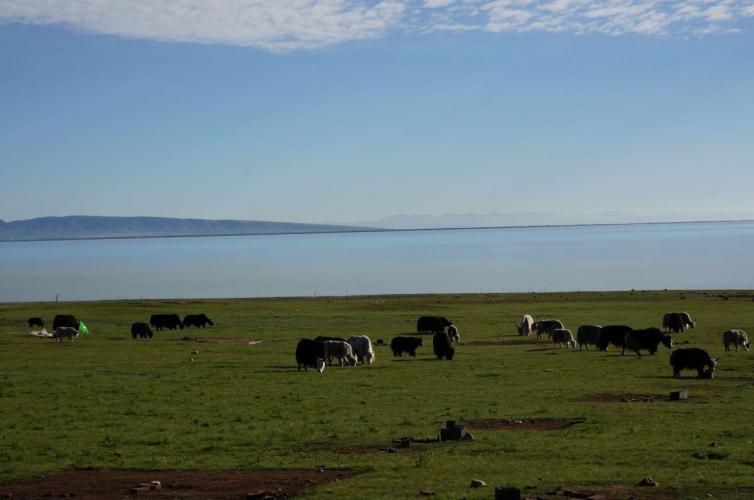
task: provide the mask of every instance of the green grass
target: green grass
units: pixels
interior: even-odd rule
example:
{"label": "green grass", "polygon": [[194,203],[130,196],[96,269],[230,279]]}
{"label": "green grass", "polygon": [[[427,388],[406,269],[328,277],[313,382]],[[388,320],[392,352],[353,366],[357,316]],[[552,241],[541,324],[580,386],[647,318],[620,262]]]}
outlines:
{"label": "green grass", "polygon": [[[0,480],[78,468],[200,469],[204,470],[289,467],[355,467],[366,473],[313,490],[310,496],[413,497],[425,487],[447,498],[491,498],[491,489],[472,490],[467,487],[472,478],[484,479],[490,485],[537,485],[541,492],[554,486],[632,484],[649,475],[668,493],[742,497],[734,488],[754,486],[754,450],[751,418],[754,407],[754,353],[723,353],[721,330],[740,327],[754,334],[754,304],[751,293],[733,292],[723,301],[720,292],[627,292],[615,293],[435,295],[342,298],[5,304],[0,306]],[[689,310],[699,326],[675,339],[705,348],[720,360],[715,380],[673,379],[665,347],[655,357],[560,350],[548,345],[472,345],[474,341],[517,340],[514,325],[523,313],[560,319],[575,332],[580,324],[628,324],[636,327],[659,326],[664,311]],[[463,338],[453,362],[433,360],[430,336],[416,359],[393,358],[386,347],[376,347],[376,364],[352,368],[328,367],[323,374],[296,372],[293,353],[299,337],[366,334],[374,341],[412,332],[418,315],[438,313],[453,319]],[[586,422],[562,431],[473,431],[475,442],[426,446],[426,451],[395,454],[349,450],[362,442],[384,448],[397,436],[432,437],[447,419],[582,417]],[[154,312],[205,313],[218,325],[205,331],[162,332],[150,341],[132,341],[129,330],[130,322],[147,320]],[[71,313],[84,320],[92,333],[70,344],[29,337],[25,319],[40,315],[49,323],[55,313]],[[679,388],[689,389],[691,399],[684,403],[590,403],[589,395],[604,393],[666,394]],[[260,345],[208,344],[178,341],[183,335],[264,340]],[[704,459],[712,441],[722,460]]]}

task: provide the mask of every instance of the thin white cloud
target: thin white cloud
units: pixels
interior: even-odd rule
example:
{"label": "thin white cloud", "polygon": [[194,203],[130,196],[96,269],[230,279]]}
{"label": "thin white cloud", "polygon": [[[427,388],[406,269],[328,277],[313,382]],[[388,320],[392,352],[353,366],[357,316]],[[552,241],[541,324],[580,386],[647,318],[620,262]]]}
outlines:
{"label": "thin white cloud", "polygon": [[406,2],[399,0],[386,0],[375,2],[343,0],[225,0],[219,1],[187,0],[74,0],[1,0],[0,5],[0,20],[36,24],[64,24],[89,32],[118,35],[129,37],[185,42],[218,43],[257,47],[279,51],[316,48],[352,40],[365,39],[380,36],[399,23],[403,16]]}
{"label": "thin white cloud", "polygon": [[431,9],[443,7],[447,7],[456,1],[454,0],[424,0],[424,7]]}
{"label": "thin white cloud", "polygon": [[69,26],[80,31],[137,38],[196,43],[219,43],[257,47],[272,51],[286,51],[317,48],[349,41],[380,37],[392,32],[426,33],[436,31],[543,32],[601,33],[606,35],[695,36],[739,32],[745,19],[754,16],[754,3],[750,0],[224,0],[220,1],[190,0],[7,0],[0,0],[0,23],[52,24]]}

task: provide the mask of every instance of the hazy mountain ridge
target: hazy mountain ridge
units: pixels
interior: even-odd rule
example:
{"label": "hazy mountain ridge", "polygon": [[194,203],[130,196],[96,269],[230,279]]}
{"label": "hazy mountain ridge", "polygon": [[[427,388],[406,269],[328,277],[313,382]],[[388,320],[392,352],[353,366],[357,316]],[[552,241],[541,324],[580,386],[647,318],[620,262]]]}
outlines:
{"label": "hazy mountain ridge", "polygon": [[295,223],[263,221],[187,219],[152,217],[69,216],[68,216],[61,217],[45,217],[7,222],[0,220],[0,241],[78,239],[145,237],[208,236],[243,234],[270,234],[357,231],[369,230],[373,228],[341,225]]}
{"label": "hazy mountain ridge", "polygon": [[470,213],[460,214],[448,213],[440,215],[422,214],[397,214],[362,224],[391,229],[426,229],[449,228],[527,226],[615,224],[695,221],[743,220],[752,219],[752,214],[744,213],[677,214],[671,213],[663,214],[641,215],[614,211],[591,214],[560,214],[541,212],[499,213]]}

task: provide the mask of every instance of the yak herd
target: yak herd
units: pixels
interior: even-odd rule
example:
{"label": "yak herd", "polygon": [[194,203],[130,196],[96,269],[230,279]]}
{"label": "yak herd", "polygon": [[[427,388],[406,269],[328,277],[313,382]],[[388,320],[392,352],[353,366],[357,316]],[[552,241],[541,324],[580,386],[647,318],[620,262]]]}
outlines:
{"label": "yak herd", "polygon": [[[534,332],[539,340],[546,334],[556,345],[575,348],[578,342],[580,351],[584,346],[588,351],[591,344],[601,351],[607,351],[611,345],[621,349],[623,355],[627,350],[632,351],[641,357],[641,351],[646,351],[653,355],[657,353],[660,344],[671,350],[673,346],[672,334],[684,332],[688,328],[695,328],[696,324],[687,312],[671,312],[664,314],[662,322],[664,332],[657,328],[634,329],[625,325],[583,325],[579,327],[575,339],[570,330],[564,328],[562,322],[552,319],[536,321],[529,315],[525,315],[516,326],[519,335],[530,335]],[[681,370],[696,370],[700,378],[712,378],[718,361],[711,357],[705,350],[698,348],[682,348],[671,351],[670,362],[675,377],[680,376]],[[736,329],[723,332],[723,342],[726,352],[733,346],[737,351],[740,346],[747,352],[751,346],[745,331]]]}
{"label": "yak herd", "polygon": [[[621,350],[623,356],[628,350],[640,356],[643,350],[654,356],[662,345],[669,349],[673,348],[672,334],[684,332],[689,328],[695,328],[696,324],[687,312],[671,312],[664,315],[662,323],[664,332],[657,328],[635,329],[625,325],[581,325],[575,337],[558,319],[534,320],[531,315],[526,314],[516,326],[518,334],[524,336],[535,334],[539,341],[546,337],[562,348],[579,346],[579,350],[593,346],[601,351],[607,351],[611,345]],[[375,360],[370,338],[362,335],[345,339],[337,337],[318,337],[314,339],[301,339],[297,345],[295,355],[299,371],[312,367],[321,372],[336,359],[340,365],[357,365],[365,351],[369,353],[369,365]],[[447,318],[439,316],[423,316],[418,319],[416,329],[418,334],[433,334],[433,354],[439,359],[452,360],[455,353],[452,343],[461,340],[458,328]],[[718,361],[701,348],[683,348],[673,350],[670,357],[670,363],[675,377],[679,377],[682,370],[696,370],[700,378],[712,378]],[[400,357],[405,353],[415,358],[417,349],[423,345],[423,338],[410,336],[395,336],[390,343],[390,348],[394,356]],[[731,348],[749,350],[750,344],[746,333],[742,330],[728,330],[723,333],[723,342],[726,352]],[[377,344],[382,345],[384,340],[378,339]]]}
{"label": "yak herd", "polygon": [[[141,322],[134,322],[131,326],[131,334],[133,339],[142,338],[152,338],[154,334],[153,327],[157,332],[166,329],[173,330],[178,329],[182,330],[189,327],[204,328],[208,325],[214,326],[213,321],[206,316],[205,313],[187,315],[182,319],[176,314],[155,314],[151,316],[149,323]],[[73,333],[78,332],[80,322],[72,315],[60,315],[55,316],[53,322],[53,338],[60,339],[66,337],[71,341],[79,335]],[[32,317],[28,319],[28,324],[30,328],[37,326],[40,327],[45,327],[44,321],[39,317]]]}
{"label": "yak herd", "polygon": [[[515,325],[519,335],[524,336],[535,334],[538,340],[548,337],[556,346],[589,350],[592,345],[600,351],[607,351],[611,345],[621,350],[622,354],[629,350],[640,356],[643,350],[654,356],[662,345],[669,349],[673,348],[672,334],[680,333],[697,326],[687,312],[671,312],[664,315],[662,321],[663,331],[657,328],[636,329],[625,325],[582,325],[578,329],[575,337],[558,319],[548,319],[535,321],[531,315],[524,315],[519,323]],[[347,338],[319,336],[314,339],[301,339],[296,346],[295,355],[299,371],[311,367],[322,373],[326,365],[337,361],[339,365],[353,366],[359,363],[372,364],[376,359],[370,338],[364,334]],[[418,334],[433,334],[432,343],[434,355],[439,359],[453,360],[455,349],[452,344],[461,340],[459,330],[450,320],[441,316],[422,316],[417,321],[416,330]],[[204,328],[215,325],[204,313],[187,315],[182,319],[176,314],[153,314],[148,322],[134,322],[131,326],[132,338],[153,338],[154,331],[182,329],[191,327]],[[717,361],[701,348],[683,348],[673,350],[670,357],[670,363],[677,378],[682,370],[697,370],[699,378],[713,378]],[[80,323],[74,315],[56,315],[53,322],[54,336],[58,341],[65,337],[72,341],[77,336]],[[423,346],[423,338],[411,336],[395,336],[389,344],[394,357],[401,357],[405,353],[414,358],[418,348]],[[738,329],[723,331],[722,340],[726,352],[731,348],[749,350],[750,344],[746,331]],[[44,327],[44,321],[38,317],[32,317],[27,321],[30,327]],[[384,341],[380,338],[376,344],[384,346]]]}

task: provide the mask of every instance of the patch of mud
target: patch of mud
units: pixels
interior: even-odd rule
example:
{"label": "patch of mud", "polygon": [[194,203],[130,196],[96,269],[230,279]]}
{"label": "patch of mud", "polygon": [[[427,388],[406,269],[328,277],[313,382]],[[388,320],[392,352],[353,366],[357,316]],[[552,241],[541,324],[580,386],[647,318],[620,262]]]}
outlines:
{"label": "patch of mud", "polygon": [[182,341],[191,341],[199,343],[218,344],[242,344],[255,345],[264,342],[260,340],[248,339],[239,339],[219,338],[191,337],[185,336],[180,339]]}
{"label": "patch of mud", "polygon": [[589,402],[612,403],[642,403],[665,402],[673,402],[684,401],[682,400],[670,400],[669,395],[645,394],[636,394],[630,393],[626,394],[604,393],[602,394],[594,394],[586,397],[584,401]]}
{"label": "patch of mud", "polygon": [[548,431],[549,430],[563,430],[586,421],[582,418],[572,418],[568,419],[556,418],[538,418],[536,419],[485,419],[466,421],[463,423],[471,429],[490,430],[504,430],[513,429],[536,430]]}
{"label": "patch of mud", "polygon": [[[202,472],[196,471],[87,470],[53,473],[35,477],[0,483],[0,498],[21,498],[66,497],[98,499],[118,499],[134,495],[139,497],[176,498],[247,498],[251,494],[259,494],[258,498],[281,498],[300,494],[308,488],[352,477],[359,473],[353,470],[303,469],[272,469],[268,470]],[[153,490],[139,486],[158,480],[162,488]]]}

